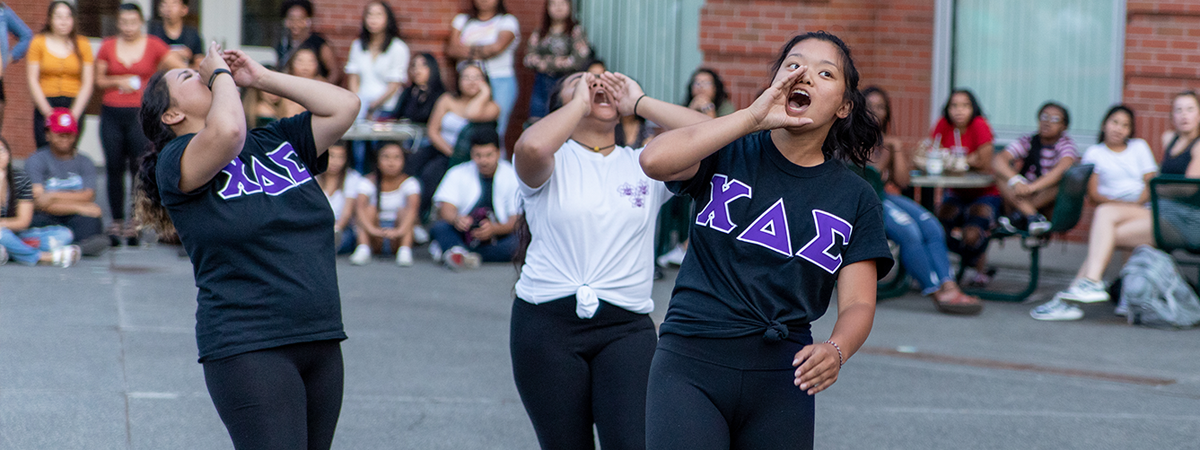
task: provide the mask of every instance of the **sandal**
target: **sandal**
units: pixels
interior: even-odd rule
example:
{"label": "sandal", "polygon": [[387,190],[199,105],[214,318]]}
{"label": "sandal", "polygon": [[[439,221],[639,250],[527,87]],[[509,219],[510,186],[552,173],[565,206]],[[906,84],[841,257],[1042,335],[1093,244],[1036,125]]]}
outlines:
{"label": "sandal", "polygon": [[964,315],[976,315],[982,312],[983,305],[980,299],[966,294],[960,291],[954,297],[947,301],[939,301],[935,295],[931,297],[934,303],[937,311],[945,314]]}

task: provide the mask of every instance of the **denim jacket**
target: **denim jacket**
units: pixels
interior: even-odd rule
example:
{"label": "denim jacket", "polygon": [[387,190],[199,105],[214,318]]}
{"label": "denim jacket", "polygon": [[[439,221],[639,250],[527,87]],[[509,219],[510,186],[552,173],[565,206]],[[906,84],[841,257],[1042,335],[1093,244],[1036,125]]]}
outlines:
{"label": "denim jacket", "polygon": [[[30,29],[15,12],[4,3],[0,3],[0,57],[4,63],[2,67],[6,67],[11,63],[23,58],[29,48],[33,35]],[[10,33],[16,37],[18,41],[16,45],[10,48],[8,37]]]}

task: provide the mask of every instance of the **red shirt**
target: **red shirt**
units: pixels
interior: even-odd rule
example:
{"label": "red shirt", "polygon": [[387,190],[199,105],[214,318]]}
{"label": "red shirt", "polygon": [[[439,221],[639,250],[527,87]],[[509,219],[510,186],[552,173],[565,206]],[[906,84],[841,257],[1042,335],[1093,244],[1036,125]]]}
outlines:
{"label": "red shirt", "polygon": [[[991,144],[994,138],[991,128],[984,117],[976,116],[959,137],[960,143],[965,148],[968,155],[973,153],[986,144]],[[930,136],[934,139],[940,139],[940,145],[945,148],[952,148],[956,146],[956,142],[953,125],[943,117],[938,122]],[[994,186],[983,189],[955,189],[954,192],[969,195],[999,195],[998,189]]]}
{"label": "red shirt", "polygon": [[170,51],[169,47],[160,39],[154,36],[147,35],[145,49],[141,58],[130,66],[126,66],[118,61],[116,53],[116,38],[108,38],[103,41],[96,59],[107,63],[107,75],[111,76],[120,75],[137,75],[140,79],[139,89],[135,92],[123,93],[118,89],[106,89],[103,94],[102,104],[109,107],[140,108],[143,90],[146,83],[156,72],[160,64]]}

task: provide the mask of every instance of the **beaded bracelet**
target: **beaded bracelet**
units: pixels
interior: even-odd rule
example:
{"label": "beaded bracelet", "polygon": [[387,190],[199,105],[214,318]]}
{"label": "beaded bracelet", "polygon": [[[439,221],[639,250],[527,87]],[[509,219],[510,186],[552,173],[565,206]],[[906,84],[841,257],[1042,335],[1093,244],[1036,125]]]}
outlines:
{"label": "beaded bracelet", "polygon": [[844,363],[843,355],[842,351],[838,345],[834,342],[830,340],[826,340],[824,343],[832,345],[837,351],[839,359],[839,370]]}

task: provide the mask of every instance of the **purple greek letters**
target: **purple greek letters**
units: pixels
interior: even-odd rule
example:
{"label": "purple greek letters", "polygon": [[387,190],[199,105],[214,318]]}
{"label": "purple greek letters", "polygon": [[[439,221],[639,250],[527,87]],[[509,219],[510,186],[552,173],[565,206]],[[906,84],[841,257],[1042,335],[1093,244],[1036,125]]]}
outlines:
{"label": "purple greek letters", "polygon": [[311,180],[312,176],[300,161],[298,156],[290,143],[284,142],[275,150],[267,154],[269,165],[252,156],[248,165],[238,158],[233,159],[220,173],[228,177],[218,194],[221,198],[227,200],[245,195],[264,193],[268,195],[275,196]]}
{"label": "purple greek letters", "polygon": [[[816,235],[797,252],[793,253],[792,240],[784,200],[780,198],[764,211],[737,236],[738,241],[761,246],[786,256],[799,256],[833,275],[842,265],[842,255],[833,253],[834,247],[838,244],[836,236],[841,236],[841,245],[847,245],[854,227],[843,219],[831,213],[818,209],[812,209]],[[712,198],[697,216],[696,224],[729,234],[737,227],[730,216],[729,204],[740,198],[752,198],[751,186],[722,174],[715,174],[711,179]]]}
{"label": "purple greek letters", "polygon": [[741,197],[751,198],[751,186],[721,174],[714,174],[711,181],[712,193],[710,201],[697,216],[696,221],[697,225],[704,225],[725,233],[730,233],[736,226],[729,217],[728,204]]}

